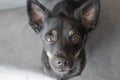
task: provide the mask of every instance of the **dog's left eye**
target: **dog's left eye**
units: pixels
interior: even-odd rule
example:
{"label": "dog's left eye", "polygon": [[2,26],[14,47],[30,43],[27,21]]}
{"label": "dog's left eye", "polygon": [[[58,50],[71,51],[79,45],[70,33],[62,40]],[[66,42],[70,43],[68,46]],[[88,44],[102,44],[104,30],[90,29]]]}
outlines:
{"label": "dog's left eye", "polygon": [[47,35],[45,38],[47,42],[49,42],[51,44],[55,42],[57,40],[51,35]]}
{"label": "dog's left eye", "polygon": [[73,35],[71,38],[71,42],[74,44],[76,44],[80,42],[81,40],[80,36],[78,35]]}

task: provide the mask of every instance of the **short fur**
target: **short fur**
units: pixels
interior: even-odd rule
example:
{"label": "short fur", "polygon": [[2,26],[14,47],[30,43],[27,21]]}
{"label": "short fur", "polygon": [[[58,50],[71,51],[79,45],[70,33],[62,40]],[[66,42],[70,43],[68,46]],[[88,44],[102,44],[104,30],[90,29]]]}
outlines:
{"label": "short fur", "polygon": [[75,76],[76,76],[80,75],[83,70],[85,66],[86,60],[85,50],[84,49],[87,37],[87,34],[92,31],[95,27],[96,26],[99,15],[100,8],[100,4],[99,0],[64,0],[57,3],[54,7],[52,11],[50,11],[39,2],[36,0],[27,0],[27,10],[28,14],[29,22],[31,26],[34,30],[36,33],[40,34],[41,38],[42,38],[43,44],[42,60],[44,72],[50,76],[54,77],[58,80],[66,80]]}

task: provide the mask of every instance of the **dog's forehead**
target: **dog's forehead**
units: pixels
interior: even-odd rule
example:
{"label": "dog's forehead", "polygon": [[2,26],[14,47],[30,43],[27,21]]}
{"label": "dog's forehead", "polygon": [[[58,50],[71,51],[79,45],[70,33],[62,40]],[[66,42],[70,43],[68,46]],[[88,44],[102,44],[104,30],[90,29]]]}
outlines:
{"label": "dog's forehead", "polygon": [[45,24],[45,28],[46,32],[52,32],[52,31],[56,33],[66,32],[66,33],[70,34],[74,32],[76,32],[76,29],[77,31],[79,27],[80,29],[80,22],[76,20],[70,18],[62,17],[63,18],[59,17],[54,17],[56,18],[51,18],[46,21]]}

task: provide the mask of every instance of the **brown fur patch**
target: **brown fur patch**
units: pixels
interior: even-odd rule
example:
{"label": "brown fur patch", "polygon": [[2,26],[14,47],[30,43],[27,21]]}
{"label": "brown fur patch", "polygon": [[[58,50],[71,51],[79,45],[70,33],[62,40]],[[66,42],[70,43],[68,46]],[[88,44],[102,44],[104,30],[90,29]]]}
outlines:
{"label": "brown fur patch", "polygon": [[72,36],[74,33],[73,29],[72,31],[71,29],[68,34],[70,35],[68,36]]}

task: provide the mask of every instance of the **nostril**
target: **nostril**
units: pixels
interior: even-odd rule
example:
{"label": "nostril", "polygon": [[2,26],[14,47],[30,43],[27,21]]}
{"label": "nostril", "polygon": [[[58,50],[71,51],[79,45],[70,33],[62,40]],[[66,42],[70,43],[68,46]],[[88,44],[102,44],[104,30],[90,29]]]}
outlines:
{"label": "nostril", "polygon": [[66,66],[70,63],[67,61],[65,61],[64,64]]}
{"label": "nostril", "polygon": [[69,62],[66,60],[57,60],[56,63],[57,66],[60,67],[64,67],[69,65]]}
{"label": "nostril", "polygon": [[62,66],[63,62],[60,60],[58,60],[57,63],[58,66]]}

